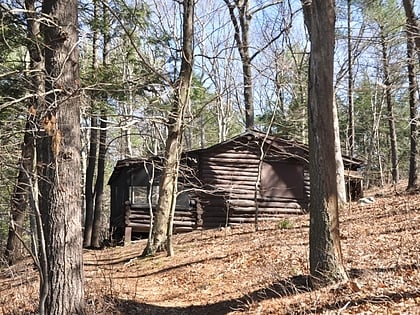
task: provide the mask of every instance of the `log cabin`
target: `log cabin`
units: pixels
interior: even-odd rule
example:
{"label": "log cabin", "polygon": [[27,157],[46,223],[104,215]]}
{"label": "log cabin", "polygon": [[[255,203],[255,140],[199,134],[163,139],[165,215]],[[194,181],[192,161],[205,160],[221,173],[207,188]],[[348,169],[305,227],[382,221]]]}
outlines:
{"label": "log cabin", "polygon": [[[212,228],[270,220],[280,220],[288,216],[307,213],[310,195],[309,158],[308,147],[304,144],[256,131],[248,131],[231,139],[204,149],[183,152],[179,174],[178,193],[174,222],[174,233],[191,231],[195,229]],[[148,233],[157,202],[158,190],[162,164],[162,157],[153,157],[146,159],[126,159],[117,162],[109,181],[111,189],[111,206],[110,225],[113,237],[118,240],[123,238],[127,241],[131,240],[132,233],[143,235]],[[362,196],[362,177],[359,171],[363,161],[343,156],[348,195],[353,199]]]}

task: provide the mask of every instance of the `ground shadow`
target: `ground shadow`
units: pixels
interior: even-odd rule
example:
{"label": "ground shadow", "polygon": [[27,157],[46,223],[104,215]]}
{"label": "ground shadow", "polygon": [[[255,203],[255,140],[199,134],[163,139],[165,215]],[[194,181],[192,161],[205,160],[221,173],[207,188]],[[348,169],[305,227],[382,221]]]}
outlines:
{"label": "ground shadow", "polygon": [[[136,274],[132,276],[122,275],[124,276],[113,276],[112,279],[126,279],[130,278],[133,279],[156,275],[177,270],[199,264],[203,263],[210,264],[215,261],[224,260],[239,254],[242,253],[246,253],[255,251],[255,249],[251,248],[244,251],[237,250],[239,251],[231,252],[228,254],[224,254],[207,258],[200,259],[183,263],[153,271],[141,273]],[[148,260],[153,259],[153,257],[135,257],[128,259],[120,260],[119,264],[120,263],[127,263],[131,261],[135,262],[136,261],[141,264],[142,260]],[[267,247],[269,247],[268,243],[267,245],[259,247],[258,250],[262,250]],[[309,245],[306,243],[301,243],[305,246]],[[296,245],[301,245],[300,243]],[[160,256],[155,256],[155,258]]]}
{"label": "ground shadow", "polygon": [[378,295],[372,295],[365,297],[357,299],[342,299],[330,304],[320,305],[317,309],[313,310],[315,314],[328,311],[334,311],[343,310],[355,306],[359,306],[367,304],[377,304],[397,303],[401,301],[401,300],[413,298],[415,299],[420,297],[420,289],[415,290],[393,293],[386,293]]}
{"label": "ground shadow", "polygon": [[[301,275],[285,279],[275,283],[267,287],[249,293],[237,299],[226,300],[211,304],[203,305],[193,305],[184,307],[172,306],[159,306],[151,304],[143,303],[131,300],[113,299],[115,309],[123,314],[132,315],[140,314],[157,315],[168,315],[172,314],[177,315],[221,315],[226,314],[235,310],[244,311],[252,304],[269,299],[289,296],[309,291],[311,290],[309,276],[305,275]],[[191,305],[195,302],[191,300]]]}
{"label": "ground shadow", "polygon": [[420,268],[420,264],[416,263],[411,263],[413,264],[401,264],[389,267],[378,267],[361,269],[355,268],[350,269],[348,273],[351,278],[358,278],[363,276],[366,272],[383,273],[400,271],[415,270],[419,270]]}
{"label": "ground shadow", "polygon": [[[240,298],[220,301],[212,304],[202,305],[192,305],[183,307],[179,306],[159,306],[151,304],[143,303],[131,300],[113,299],[114,308],[122,314],[134,315],[139,314],[162,315],[172,314],[177,315],[223,315],[233,311],[247,311],[250,305],[266,300],[296,295],[303,293],[312,291],[312,289],[309,275],[299,275],[292,277],[283,279],[268,286],[244,295]],[[355,299],[350,299],[347,294],[340,296],[332,303],[319,304],[315,308],[308,305],[308,309],[302,309],[301,305],[296,305],[299,314],[330,312],[371,303],[377,304],[397,303],[402,300],[412,298],[416,299],[420,297],[420,288],[415,290],[392,293],[377,294],[373,294]],[[386,268],[358,269],[353,269],[349,270],[349,275],[351,279],[362,277],[367,272],[381,273],[382,272],[392,272],[400,270],[416,269],[420,268],[418,264],[410,264]],[[293,310],[293,304],[289,307]],[[190,304],[194,304],[193,300]]]}

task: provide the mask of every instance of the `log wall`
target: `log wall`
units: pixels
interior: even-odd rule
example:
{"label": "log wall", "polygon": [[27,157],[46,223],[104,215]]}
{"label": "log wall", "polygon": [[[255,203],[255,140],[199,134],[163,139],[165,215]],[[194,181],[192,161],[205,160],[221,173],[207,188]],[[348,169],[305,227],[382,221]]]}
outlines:
{"label": "log wall", "polygon": [[[184,232],[202,228],[212,228],[255,221],[256,213],[259,220],[278,220],[287,216],[305,213],[308,209],[310,188],[308,165],[309,154],[307,146],[275,137],[265,138],[265,134],[251,131],[230,140],[205,149],[185,152],[180,166],[179,184],[189,191],[178,199],[174,221],[174,232]],[[143,207],[127,204],[129,186],[147,186],[149,182],[150,167],[155,167],[155,184],[158,184],[162,160],[156,157],[152,160],[123,160],[118,163],[110,180],[111,190],[111,229],[125,230],[126,241],[132,232],[148,233],[150,224],[149,209],[145,204]],[[357,171],[361,161],[343,157],[345,168],[350,172]],[[347,175],[348,179],[355,178],[358,184],[361,180],[355,172]],[[263,146],[264,158],[261,164],[261,146]]]}
{"label": "log wall", "polygon": [[[256,211],[258,208],[258,220],[276,220],[286,216],[305,213],[308,206],[309,194],[309,175],[302,163],[294,159],[285,159],[284,157],[271,155],[271,159],[276,161],[284,160],[284,167],[297,164],[302,165],[301,181],[305,180],[299,197],[287,197],[273,193],[266,195],[262,194],[260,189],[256,189],[260,165],[260,149],[257,145],[249,143],[238,146],[234,143],[230,143],[217,149],[202,152],[199,158],[199,178],[207,189],[206,193],[201,195],[200,199],[202,203],[203,213],[203,227],[219,227],[228,224],[236,224],[248,222],[255,222]],[[299,174],[295,174],[295,178],[289,180],[293,182],[299,180]],[[267,190],[275,187],[263,187],[258,186]],[[261,178],[261,183],[265,182]]]}
{"label": "log wall", "polygon": [[[150,223],[150,209],[146,207],[140,207],[132,205],[127,202],[125,209],[124,222],[124,226],[130,230],[130,232],[144,233],[145,234],[149,233]],[[188,208],[177,207],[174,217],[174,233],[187,232],[191,231],[197,228],[197,223],[199,222],[196,209],[194,207]],[[127,239],[128,235],[126,231],[125,241],[131,241]],[[153,209],[154,216],[155,218],[155,209]]]}

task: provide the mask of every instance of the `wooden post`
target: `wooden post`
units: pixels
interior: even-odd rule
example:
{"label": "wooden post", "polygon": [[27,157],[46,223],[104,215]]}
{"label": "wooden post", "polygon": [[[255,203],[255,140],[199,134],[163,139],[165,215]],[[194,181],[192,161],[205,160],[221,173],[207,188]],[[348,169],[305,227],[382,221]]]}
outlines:
{"label": "wooden post", "polygon": [[125,229],[124,241],[124,245],[127,245],[131,243],[131,237],[132,231],[132,227],[128,226],[126,226]]}
{"label": "wooden post", "polygon": [[126,204],[125,211],[125,218],[124,223],[125,227],[124,240],[124,245],[127,245],[131,243],[132,227],[128,225],[130,225],[130,219],[131,209],[130,204],[127,200],[125,203]]}

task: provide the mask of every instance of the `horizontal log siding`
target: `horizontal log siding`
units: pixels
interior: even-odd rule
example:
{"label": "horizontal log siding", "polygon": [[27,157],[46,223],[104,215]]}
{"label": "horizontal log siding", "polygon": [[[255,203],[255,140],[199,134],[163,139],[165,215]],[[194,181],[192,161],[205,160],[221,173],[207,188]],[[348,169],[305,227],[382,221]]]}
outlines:
{"label": "horizontal log siding", "polygon": [[[125,226],[132,227],[132,231],[134,232],[149,233],[150,221],[149,208],[133,207],[132,208],[129,204],[126,208],[125,217]],[[191,231],[197,227],[197,214],[195,210],[189,209],[176,209],[174,217],[174,233],[182,232]]]}
{"label": "horizontal log siding", "polygon": [[[256,207],[254,194],[261,151],[259,146],[265,141],[265,151],[261,189],[257,196],[259,220],[278,220],[286,216],[304,213],[308,209],[310,189],[308,166],[308,147],[276,137],[267,137],[263,134],[253,131],[206,149],[186,152],[181,161],[179,177],[179,182],[195,201],[181,206],[177,205],[174,221],[176,232],[182,232],[204,227],[219,227],[227,224],[254,223]],[[121,230],[147,233],[149,229],[149,210],[147,205],[137,206],[127,204],[130,184],[127,179],[132,178],[138,179],[136,185],[148,186],[148,177],[144,174],[140,174],[145,165],[155,166],[155,184],[158,185],[163,159],[156,156],[153,160],[135,159],[119,160],[109,182],[111,186],[111,227],[115,235],[119,237]],[[357,170],[362,161],[343,158],[346,169]],[[300,180],[303,172],[303,184]]]}
{"label": "horizontal log siding", "polygon": [[306,168],[304,170],[304,194],[306,198],[305,200],[309,205],[310,193],[310,183],[309,170],[310,169]]}
{"label": "horizontal log siding", "polygon": [[[199,176],[203,184],[211,190],[214,190],[214,194],[206,194],[201,199],[206,201],[202,204],[203,212],[203,221],[205,227],[218,227],[227,224],[235,224],[255,221],[255,186],[258,176],[259,155],[260,149],[256,146],[249,145],[247,146],[241,146],[240,150],[236,150],[233,146],[220,148],[219,152],[215,150],[208,152],[204,152],[200,157]],[[307,205],[308,199],[297,200],[292,198],[284,198],[281,196],[262,196],[258,193],[257,197],[259,216],[259,220],[277,220],[289,215],[302,214]],[[305,197],[306,195],[306,186],[309,186],[309,177],[305,175]],[[271,157],[279,161],[279,157]],[[227,216],[230,218],[226,221]]]}

